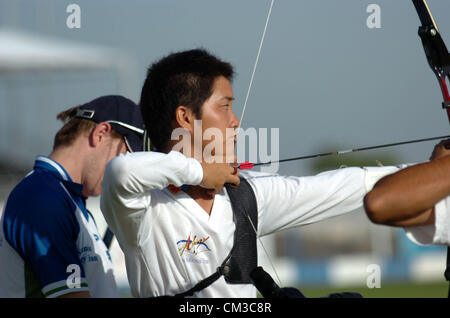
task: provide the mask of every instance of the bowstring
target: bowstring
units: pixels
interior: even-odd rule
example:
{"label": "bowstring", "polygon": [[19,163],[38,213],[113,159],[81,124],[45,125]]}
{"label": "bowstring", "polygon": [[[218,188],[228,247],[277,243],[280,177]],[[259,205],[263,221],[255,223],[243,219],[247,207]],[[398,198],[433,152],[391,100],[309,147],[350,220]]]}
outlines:
{"label": "bowstring", "polygon": [[274,0],[271,0],[271,1],[264,28],[260,42],[252,72],[249,85],[248,88],[244,102],[243,108],[238,128],[238,132],[242,123],[250,93],[251,91],[254,79],[260,56],[266,33],[267,29],[270,19],[274,2]]}
{"label": "bowstring", "polygon": [[[240,132],[240,127],[242,123],[248,101],[252,87],[255,75],[259,60],[265,37],[266,33],[269,23],[274,3],[275,0],[271,0],[271,1],[266,20],[256,57],[251,76],[250,81],[244,102],[242,113],[240,118],[239,125],[236,132]],[[257,239],[269,261],[271,267],[275,274],[280,286],[284,286],[283,285],[270,256],[262,241],[257,232],[256,228],[248,214],[247,217],[256,235]]]}

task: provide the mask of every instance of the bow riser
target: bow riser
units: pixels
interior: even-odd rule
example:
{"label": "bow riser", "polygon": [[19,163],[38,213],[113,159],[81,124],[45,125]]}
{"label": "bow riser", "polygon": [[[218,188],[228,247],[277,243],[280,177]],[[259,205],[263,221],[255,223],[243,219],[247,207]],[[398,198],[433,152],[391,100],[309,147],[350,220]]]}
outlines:
{"label": "bow riser", "polygon": [[450,55],[440,34],[437,26],[426,2],[426,0],[412,0],[420,19],[422,26],[419,27],[418,33],[421,39],[428,62],[432,70],[435,74],[439,83],[443,97],[442,107],[446,109],[448,118],[450,123],[450,96],[448,84],[450,80]]}

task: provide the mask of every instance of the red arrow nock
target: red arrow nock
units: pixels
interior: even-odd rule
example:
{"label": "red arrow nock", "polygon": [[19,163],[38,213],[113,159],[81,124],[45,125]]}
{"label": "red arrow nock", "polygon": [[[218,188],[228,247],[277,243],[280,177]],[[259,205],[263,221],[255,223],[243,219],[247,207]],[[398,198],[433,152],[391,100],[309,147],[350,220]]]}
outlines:
{"label": "red arrow nock", "polygon": [[244,162],[240,164],[238,168],[242,170],[251,169],[254,167],[254,164],[249,162]]}

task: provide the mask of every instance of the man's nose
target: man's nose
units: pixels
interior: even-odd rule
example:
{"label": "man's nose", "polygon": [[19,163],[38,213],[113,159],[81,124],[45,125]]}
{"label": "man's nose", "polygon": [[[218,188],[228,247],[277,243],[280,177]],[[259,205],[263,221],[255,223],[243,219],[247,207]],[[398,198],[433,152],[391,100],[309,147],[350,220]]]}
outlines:
{"label": "man's nose", "polygon": [[231,124],[232,128],[238,128],[240,124],[240,120],[238,118],[235,114],[236,113],[232,112],[232,119]]}

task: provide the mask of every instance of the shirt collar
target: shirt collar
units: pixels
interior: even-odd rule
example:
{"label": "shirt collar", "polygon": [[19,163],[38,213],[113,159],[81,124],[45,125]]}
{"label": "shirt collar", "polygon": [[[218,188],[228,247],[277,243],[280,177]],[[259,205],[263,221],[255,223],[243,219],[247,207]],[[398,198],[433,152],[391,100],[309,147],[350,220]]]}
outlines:
{"label": "shirt collar", "polygon": [[61,181],[68,189],[68,190],[81,197],[83,189],[83,185],[78,183],[73,182],[70,176],[64,168],[63,166],[62,166],[54,160],[48,157],[44,156],[38,156],[35,161],[34,168],[38,168],[46,170]]}

